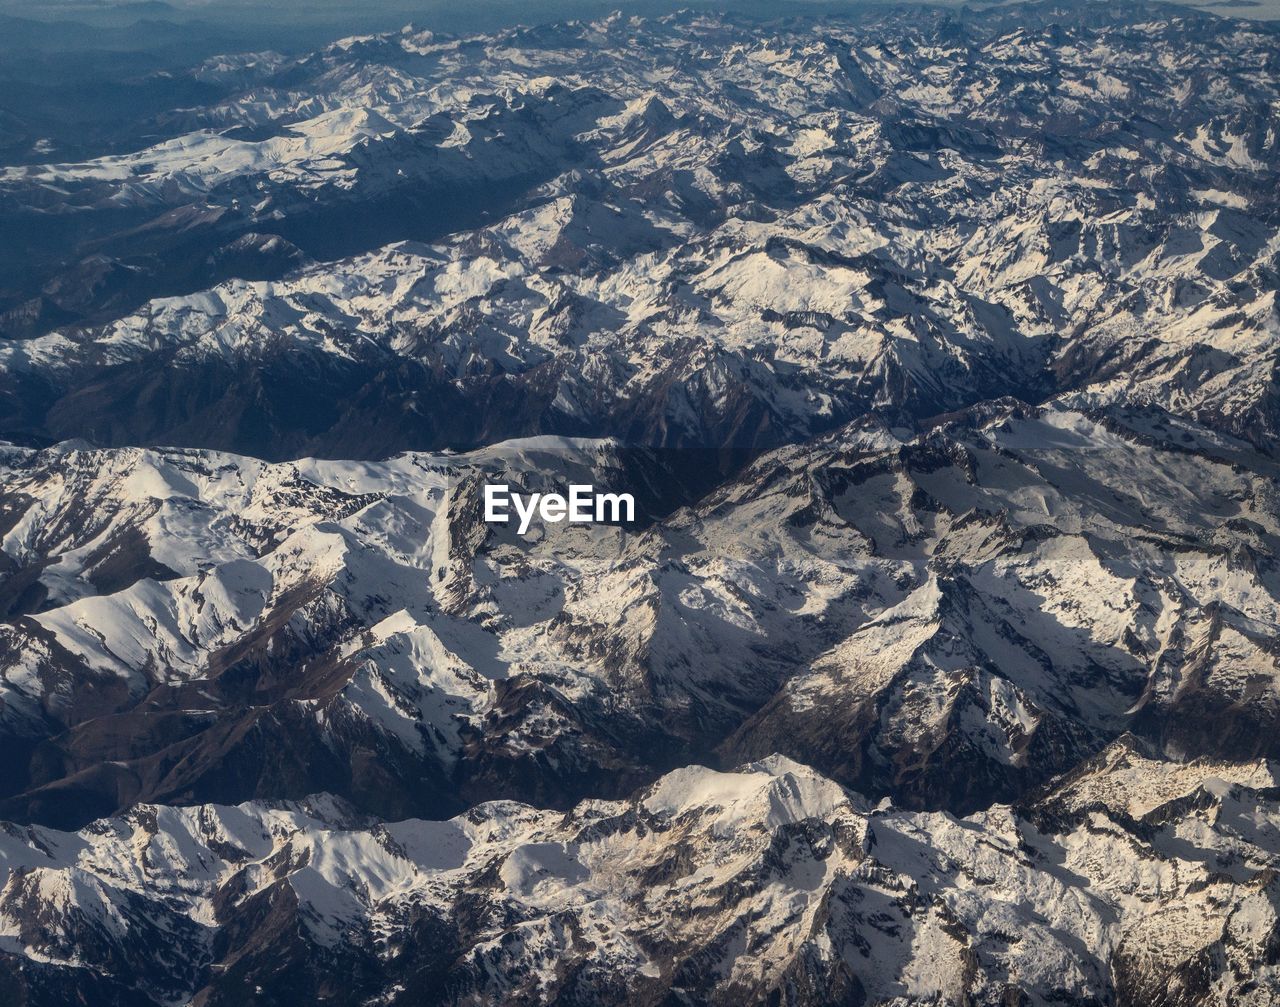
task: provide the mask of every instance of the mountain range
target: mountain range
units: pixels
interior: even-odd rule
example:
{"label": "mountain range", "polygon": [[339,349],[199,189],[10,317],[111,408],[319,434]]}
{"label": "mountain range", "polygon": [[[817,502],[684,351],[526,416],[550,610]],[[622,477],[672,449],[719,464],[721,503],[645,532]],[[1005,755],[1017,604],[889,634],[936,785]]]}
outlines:
{"label": "mountain range", "polygon": [[[973,8],[881,7],[765,20],[692,11],[447,35],[416,28],[344,39],[308,54],[228,53],[172,72],[173,108],[148,109],[96,156],[59,160],[54,141],[0,170],[0,567],[0,990],[7,1002],[35,1005],[434,1004],[1266,1005],[1280,1003],[1280,454],[1280,310],[1280,38],[1275,27],[1162,4],[1052,1]],[[482,487],[495,481],[535,493],[585,483],[637,497],[636,520],[610,525],[538,524],[527,535],[483,520]]]}

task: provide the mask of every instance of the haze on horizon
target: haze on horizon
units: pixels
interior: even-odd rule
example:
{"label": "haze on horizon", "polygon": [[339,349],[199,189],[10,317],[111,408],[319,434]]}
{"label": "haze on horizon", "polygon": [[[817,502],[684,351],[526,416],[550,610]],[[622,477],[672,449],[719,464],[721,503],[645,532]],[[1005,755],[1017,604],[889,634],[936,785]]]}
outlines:
{"label": "haze on horizon", "polygon": [[[652,15],[683,8],[735,11],[760,15],[775,15],[786,12],[836,12],[874,5],[896,5],[887,0],[556,0],[535,3],[530,0],[476,0],[461,6],[444,0],[364,0],[271,0],[262,4],[248,0],[0,0],[0,13],[39,20],[107,21],[113,23],[134,19],[185,21],[195,19],[231,27],[278,24],[283,15],[295,26],[328,26],[358,30],[378,30],[410,20],[425,27],[450,31],[485,30],[517,23],[543,23],[577,17],[596,17],[614,10]],[[1280,19],[1280,0],[1170,0],[1227,16],[1266,19]],[[966,0],[921,0],[920,6],[960,6]]]}

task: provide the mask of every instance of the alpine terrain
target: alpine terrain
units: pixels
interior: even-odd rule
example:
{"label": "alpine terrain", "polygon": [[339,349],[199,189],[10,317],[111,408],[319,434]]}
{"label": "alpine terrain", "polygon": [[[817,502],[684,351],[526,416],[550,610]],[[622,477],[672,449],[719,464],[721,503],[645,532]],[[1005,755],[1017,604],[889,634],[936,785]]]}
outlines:
{"label": "alpine terrain", "polygon": [[[41,1007],[552,1005],[1263,1007],[1280,1002],[1280,27],[1168,4],[1050,1],[975,8],[844,6],[769,20],[696,10],[446,35],[419,28],[346,38],[315,51],[230,53],[140,75],[173,101],[141,104],[63,149],[31,108],[0,115],[0,716],[0,1002]],[[534,494],[581,484],[635,497],[634,518],[597,523],[485,521],[485,485]]]}

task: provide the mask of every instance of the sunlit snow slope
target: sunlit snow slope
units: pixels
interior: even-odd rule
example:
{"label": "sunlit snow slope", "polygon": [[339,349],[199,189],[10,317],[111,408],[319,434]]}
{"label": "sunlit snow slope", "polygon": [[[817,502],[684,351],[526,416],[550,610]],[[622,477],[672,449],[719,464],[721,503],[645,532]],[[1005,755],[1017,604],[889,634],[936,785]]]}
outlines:
{"label": "sunlit snow slope", "polygon": [[[223,97],[156,117],[153,145],[94,161],[0,167],[0,406],[0,876],[0,1003],[59,1006],[777,1004],[1191,1007],[1280,1004],[1280,468],[1276,371],[1280,340],[1280,36],[1273,27],[1157,4],[1047,3],[974,10],[883,9],[765,23],[701,14],[578,22],[455,39],[417,30],[343,40],[310,55],[226,54],[181,76]],[[637,519],[618,525],[535,524],[527,536],[482,521],[482,486],[495,480],[532,493],[580,483],[637,496]]]}

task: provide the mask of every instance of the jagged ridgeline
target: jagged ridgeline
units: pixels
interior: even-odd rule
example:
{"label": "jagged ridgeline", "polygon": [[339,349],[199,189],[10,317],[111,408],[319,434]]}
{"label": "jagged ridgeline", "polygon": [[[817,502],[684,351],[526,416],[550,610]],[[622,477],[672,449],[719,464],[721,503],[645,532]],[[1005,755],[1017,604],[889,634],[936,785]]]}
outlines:
{"label": "jagged ridgeline", "polygon": [[[1280,245],[1280,32],[1182,7],[1051,4],[976,10],[883,9],[764,22],[698,13],[573,23],[456,39],[417,29],[345,40],[308,55],[226,55],[184,71],[175,94],[209,99],[147,120],[151,147],[89,160],[33,156],[1,173],[0,411],[0,833],[0,1001],[36,1005],[780,1004],[1257,1007],[1280,1003],[1280,657],[1280,461],[1275,453]],[[636,497],[634,522],[503,525],[483,520],[483,487],[494,482],[531,494],[585,484]]]}
{"label": "jagged ridgeline", "polygon": [[85,163],[14,166],[0,174],[0,229],[8,236],[0,279],[0,435],[33,446],[79,436],[99,445],[167,444],[228,450],[273,460],[309,456],[379,458],[404,449],[470,448],[525,435],[613,436],[637,445],[762,450],[831,429],[872,409],[904,426],[1005,394],[1034,402],[1076,389],[1099,401],[1151,400],[1267,445],[1277,429],[1273,385],[1277,191],[1276,32],[1179,8],[1032,5],[983,13],[872,10],[855,22],[829,18],[759,25],[692,14],[639,21],[624,17],[457,40],[414,30],[341,42],[311,55],[222,57],[190,71],[223,99],[152,123],[156,146]]}

